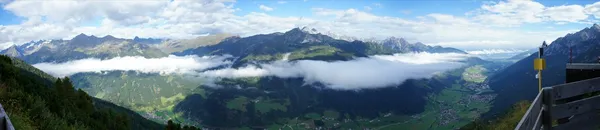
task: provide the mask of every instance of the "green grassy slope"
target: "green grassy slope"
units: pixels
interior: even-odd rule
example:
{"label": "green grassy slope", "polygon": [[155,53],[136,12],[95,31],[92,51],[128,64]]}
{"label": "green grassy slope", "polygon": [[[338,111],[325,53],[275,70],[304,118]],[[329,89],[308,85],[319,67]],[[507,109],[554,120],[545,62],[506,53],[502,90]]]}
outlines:
{"label": "green grassy slope", "polygon": [[177,75],[171,75],[149,74],[139,73],[131,71],[115,71],[103,74],[95,73],[82,73],[71,76],[75,86],[87,92],[93,97],[108,101],[132,110],[145,116],[145,117],[158,122],[165,122],[170,119],[173,119],[180,124],[182,122],[193,123],[181,118],[180,117],[182,113],[173,113],[173,107],[187,96],[191,94],[197,94],[204,95],[204,90],[198,87],[202,82],[198,79]]}
{"label": "green grassy slope", "polygon": [[522,101],[515,103],[510,110],[509,110],[503,115],[498,118],[489,120],[477,120],[470,123],[459,129],[464,130],[505,130],[514,129],[523,116],[526,112],[530,104],[530,102],[526,101]]}

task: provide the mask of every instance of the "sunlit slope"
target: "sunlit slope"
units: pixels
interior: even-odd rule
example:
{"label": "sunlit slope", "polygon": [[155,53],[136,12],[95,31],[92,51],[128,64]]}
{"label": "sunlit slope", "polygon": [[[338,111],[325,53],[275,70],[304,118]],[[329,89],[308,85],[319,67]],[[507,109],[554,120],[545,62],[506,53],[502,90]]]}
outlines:
{"label": "sunlit slope", "polygon": [[175,115],[170,115],[158,114],[162,112],[171,112],[175,104],[184,99],[186,95],[193,94],[203,94],[204,90],[197,87],[201,84],[200,79],[196,79],[179,75],[170,75],[148,74],[141,73],[130,71],[126,72],[120,71],[113,71],[105,74],[91,73],[82,73],[71,76],[75,85],[89,93],[92,96],[112,102],[141,113],[143,115],[148,118],[163,122]]}

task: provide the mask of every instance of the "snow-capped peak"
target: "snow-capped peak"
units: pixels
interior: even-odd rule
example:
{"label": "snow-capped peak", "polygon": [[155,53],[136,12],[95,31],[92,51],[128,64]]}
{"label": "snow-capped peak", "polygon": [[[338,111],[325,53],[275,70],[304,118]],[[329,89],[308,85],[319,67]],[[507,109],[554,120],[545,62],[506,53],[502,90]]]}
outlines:
{"label": "snow-capped peak", "polygon": [[319,34],[319,32],[314,28],[310,28],[306,26],[301,29],[304,33],[305,32],[311,34]]}

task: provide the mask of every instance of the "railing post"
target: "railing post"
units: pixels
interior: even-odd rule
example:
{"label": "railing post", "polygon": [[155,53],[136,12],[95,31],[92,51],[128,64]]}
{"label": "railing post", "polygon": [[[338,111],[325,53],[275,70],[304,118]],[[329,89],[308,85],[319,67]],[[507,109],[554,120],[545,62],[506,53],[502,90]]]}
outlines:
{"label": "railing post", "polygon": [[10,120],[7,113],[4,110],[1,104],[0,105],[0,130],[15,130],[14,127],[10,121]]}
{"label": "railing post", "polygon": [[554,103],[552,91],[552,87],[547,87],[542,90],[542,100],[543,105],[542,118],[543,129],[546,130],[551,130],[552,128],[552,117],[551,113],[553,104]]}
{"label": "railing post", "polygon": [[6,130],[7,129],[7,125],[6,120],[4,117],[0,117],[0,130]]}

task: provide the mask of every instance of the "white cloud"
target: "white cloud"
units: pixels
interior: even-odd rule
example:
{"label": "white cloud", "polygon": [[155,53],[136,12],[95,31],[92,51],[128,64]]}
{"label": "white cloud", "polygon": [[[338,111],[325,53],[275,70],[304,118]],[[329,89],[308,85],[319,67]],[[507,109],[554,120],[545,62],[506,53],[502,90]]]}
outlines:
{"label": "white cloud", "polygon": [[428,14],[427,16],[432,18],[436,21],[435,22],[442,24],[458,24],[465,25],[470,24],[472,23],[468,20],[464,18],[461,18],[453,16],[454,15],[440,14],[435,13],[433,14]]}
{"label": "white cloud", "polygon": [[466,58],[470,57],[469,55],[454,53],[428,53],[422,52],[424,53],[408,53],[389,55],[378,55],[372,56],[373,58],[383,60],[398,62],[414,64],[428,64],[445,63],[454,62],[466,59]]}
{"label": "white cloud", "polygon": [[338,10],[322,8],[314,8],[310,9],[312,10],[314,14],[321,16],[332,16],[341,17],[342,14],[343,16],[344,11],[342,10]]}
{"label": "white cloud", "polygon": [[448,46],[467,46],[475,44],[484,44],[492,46],[504,46],[512,44],[516,44],[516,43],[509,41],[492,41],[485,40],[481,41],[465,41],[447,42],[440,42],[433,45]]}
{"label": "white cloud", "polygon": [[547,7],[536,1],[524,0],[509,0],[507,1],[493,2],[482,5],[480,9],[467,13],[473,15],[475,20],[483,23],[487,23],[493,26],[503,26],[501,27],[519,26],[525,23],[556,22],[588,23],[588,14],[597,14],[599,3],[597,2],[593,4],[584,6],[582,5],[564,5]]}
{"label": "white cloud", "polygon": [[524,0],[511,0],[507,1],[501,1],[497,3],[486,4],[482,5],[480,10],[478,10],[480,14],[474,17],[476,20],[480,20],[481,22],[486,23],[501,25],[511,26],[518,25],[522,23],[529,23],[540,22],[543,20],[537,16],[544,11],[545,6],[539,3],[534,1]]}
{"label": "white cloud", "polygon": [[584,11],[588,14],[590,14],[594,16],[595,18],[600,19],[600,2],[595,2],[595,3],[588,5],[585,6],[585,10]]}
{"label": "white cloud", "polygon": [[14,1],[7,4],[4,8],[5,9],[12,12],[16,15],[28,18],[44,16],[46,18],[51,22],[56,23],[62,23],[66,25],[73,24],[77,24],[86,21],[94,20],[99,16],[103,16],[122,24],[127,25],[143,23],[149,20],[147,16],[151,16],[165,6],[169,2],[165,0],[159,1],[146,1],[142,2],[134,1],[75,1],[53,0],[47,1]]}
{"label": "white cloud", "polygon": [[259,8],[260,9],[264,11],[273,11],[274,9],[270,7],[264,5],[260,5]]}
{"label": "white cloud", "polygon": [[14,43],[10,42],[6,42],[8,43],[0,43],[0,50],[3,50],[8,48],[14,45]]}
{"label": "white cloud", "polygon": [[253,65],[237,68],[225,68],[213,70],[206,70],[213,68],[222,66],[231,65],[230,56],[206,56],[202,57],[194,56],[171,56],[160,58],[146,58],[138,56],[130,57],[119,57],[103,60],[93,58],[76,60],[60,63],[40,63],[32,65],[56,77],[70,76],[77,73],[94,72],[99,73],[109,71],[135,71],[143,73],[176,74],[181,74],[189,76],[202,77],[209,79],[220,78],[230,78],[251,77],[274,76],[282,78],[303,78],[307,84],[320,82],[333,89],[341,89],[350,90],[355,89],[387,87],[393,85],[399,85],[407,79],[416,78],[428,78],[437,72],[444,71],[462,66],[463,64],[458,62],[471,56],[465,54],[445,53],[409,53],[407,54],[383,55],[377,55],[365,58],[359,58],[348,61],[336,61],[330,62],[322,61],[306,60],[292,61],[282,60],[267,64]]}
{"label": "white cloud", "polygon": [[239,68],[228,68],[217,70],[211,70],[203,72],[199,75],[207,77],[237,78],[242,77],[271,76],[276,76],[282,78],[292,78],[303,77],[305,82],[309,84],[318,82],[324,84],[328,87],[334,89],[351,90],[387,87],[393,85],[399,85],[407,79],[416,78],[428,78],[437,72],[444,71],[462,66],[462,64],[457,62],[468,57],[469,55],[449,53],[440,54],[420,53],[415,53],[411,54],[380,55],[367,58],[359,58],[348,61],[338,61],[330,62],[322,61],[304,60],[288,62],[286,61],[278,61],[273,63],[256,66],[251,65]]}
{"label": "white cloud", "polygon": [[[378,15],[356,9],[336,9],[312,8],[313,17],[275,16],[258,12],[251,12],[244,15],[234,15],[238,10],[231,1],[214,1],[210,0],[186,1],[153,1],[149,2],[129,1],[125,2],[113,1],[58,1],[17,1],[6,3],[5,9],[25,18],[24,22],[18,25],[0,25],[0,43],[5,44],[13,43],[20,44],[33,40],[60,39],[68,39],[80,33],[92,34],[98,36],[112,35],[121,38],[131,38],[135,36],[161,38],[191,38],[208,34],[225,33],[244,36],[285,31],[295,27],[309,26],[315,28],[321,32],[330,32],[337,35],[364,38],[372,38],[381,39],[392,36],[400,37],[429,44],[445,45],[462,49],[511,48],[527,48],[536,47],[540,40],[553,39],[574,31],[572,30],[538,31],[530,31],[517,28],[504,28],[520,26],[525,23],[534,23],[551,21],[555,24],[582,23],[590,23],[582,13],[598,16],[600,2],[584,6],[572,5],[546,7],[535,1],[505,1],[487,4],[465,16],[452,15],[439,13],[433,13],[413,19]],[[504,46],[483,44],[479,41],[504,42],[511,43]],[[384,7],[380,4],[375,3],[368,6],[374,9]],[[85,23],[97,24],[99,20],[100,25],[80,26]]]}
{"label": "white cloud", "polygon": [[53,24],[42,23],[42,24],[31,25],[27,26],[16,26],[12,25],[6,26],[0,25],[0,43],[12,43],[21,44],[32,40],[51,39],[61,39],[68,36],[72,33],[70,28]]}
{"label": "white cloud", "polygon": [[467,51],[467,53],[477,55],[481,55],[498,54],[503,54],[518,53],[527,51],[528,50],[512,49],[486,49],[484,50],[479,50],[471,51]]}
{"label": "white cloud", "polygon": [[277,1],[278,4],[283,4],[287,3],[287,1]]}
{"label": "white cloud", "polygon": [[[133,1],[64,1],[59,0],[55,1],[15,1],[8,4],[3,8],[25,18],[27,22],[17,25],[0,25],[0,43],[4,43],[11,42],[19,44],[33,40],[58,39],[67,39],[80,33],[92,34],[98,36],[111,35],[122,38],[131,38],[135,36],[165,38],[191,38],[207,34],[222,33],[226,29],[237,26],[239,28],[236,22],[241,21],[239,17],[232,14],[235,10],[231,5],[226,5],[227,1],[149,1],[145,2]],[[87,22],[93,22],[99,19],[102,21],[100,26],[79,26]]]}
{"label": "white cloud", "polygon": [[374,6],[378,8],[383,8],[383,5],[380,3],[373,3],[373,7]]}
{"label": "white cloud", "polygon": [[77,60],[61,63],[42,63],[34,64],[33,66],[56,77],[69,76],[73,74],[85,72],[119,71],[136,71],[146,73],[175,74],[192,74],[198,71],[223,65],[230,64],[231,62],[224,59],[232,56],[205,56],[201,57],[195,56],[177,56],[169,55],[171,56],[160,58],[150,58],[150,59],[139,56],[129,57],[119,57],[103,60],[93,58]]}
{"label": "white cloud", "polygon": [[588,15],[584,13],[584,7],[583,7],[579,5],[569,5],[565,6],[563,5],[561,6],[552,7],[546,8],[546,10],[540,15],[551,20],[556,21],[576,22],[588,19]]}
{"label": "white cloud", "polygon": [[417,41],[432,45],[439,45],[471,50],[479,49],[500,48],[508,49],[513,48],[531,48],[536,46],[542,41],[548,39],[554,39],[576,30],[541,31],[537,32],[525,31],[512,28],[496,27],[491,27],[486,24],[482,24],[470,19],[446,14],[429,14],[418,21],[399,18],[395,17],[379,16],[373,14],[352,9],[344,10],[338,10],[318,8],[314,8],[313,11],[317,16],[334,16],[332,23],[320,22],[313,27],[323,32],[333,32],[345,35],[362,38],[367,38],[371,37],[378,38],[383,38],[391,36],[398,36]]}
{"label": "white cloud", "polygon": [[373,9],[369,6],[364,6],[363,8],[367,11],[371,11]]}

